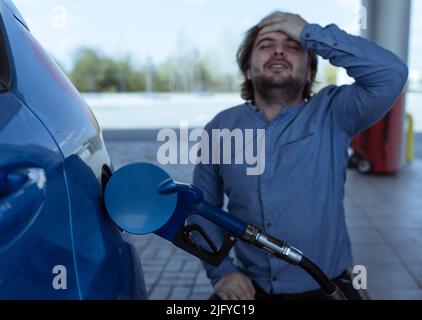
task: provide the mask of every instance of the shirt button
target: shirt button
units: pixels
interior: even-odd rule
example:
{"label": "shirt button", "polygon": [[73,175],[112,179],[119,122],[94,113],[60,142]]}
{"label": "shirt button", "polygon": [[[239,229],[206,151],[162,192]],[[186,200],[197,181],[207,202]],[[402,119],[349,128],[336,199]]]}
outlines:
{"label": "shirt button", "polygon": [[273,282],[277,281],[277,277],[273,277],[272,280]]}
{"label": "shirt button", "polygon": [[332,46],[337,46],[339,44],[336,42],[332,44],[334,45]]}
{"label": "shirt button", "polygon": [[271,228],[272,226],[272,224],[271,223],[267,223],[266,226],[267,228]]}
{"label": "shirt button", "polygon": [[310,36],[309,32],[308,34],[307,32],[305,35],[305,38],[309,38]]}

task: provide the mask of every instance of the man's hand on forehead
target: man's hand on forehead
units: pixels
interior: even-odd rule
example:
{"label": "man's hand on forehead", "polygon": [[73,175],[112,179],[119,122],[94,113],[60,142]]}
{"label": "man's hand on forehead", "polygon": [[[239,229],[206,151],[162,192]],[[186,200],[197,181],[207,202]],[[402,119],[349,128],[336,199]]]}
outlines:
{"label": "man's hand on forehead", "polygon": [[259,35],[261,35],[272,32],[282,32],[295,41],[300,43],[300,36],[303,29],[308,23],[308,22],[298,15],[289,13],[280,12],[276,12],[265,18],[257,25],[260,30]]}

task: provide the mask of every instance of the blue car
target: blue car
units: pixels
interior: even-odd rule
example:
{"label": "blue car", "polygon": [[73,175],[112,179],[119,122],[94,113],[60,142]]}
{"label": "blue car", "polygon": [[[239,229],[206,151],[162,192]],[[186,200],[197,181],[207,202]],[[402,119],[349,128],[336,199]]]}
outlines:
{"label": "blue car", "polygon": [[124,241],[122,233],[111,221],[104,208],[103,191],[113,170],[102,136],[101,130],[90,109],[69,80],[52,60],[33,36],[24,20],[12,2],[8,0],[0,0],[0,299],[146,299],[144,281],[139,256],[134,247]]}

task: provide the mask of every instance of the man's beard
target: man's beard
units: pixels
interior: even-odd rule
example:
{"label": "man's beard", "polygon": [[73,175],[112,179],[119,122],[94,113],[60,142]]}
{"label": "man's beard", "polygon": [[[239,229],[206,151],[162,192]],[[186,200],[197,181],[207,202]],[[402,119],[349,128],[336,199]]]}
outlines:
{"label": "man's beard", "polygon": [[280,79],[275,79],[262,74],[253,78],[253,83],[255,92],[266,104],[271,105],[283,103],[287,104],[292,102],[298,98],[302,96],[302,92],[306,83],[303,79],[294,78],[292,75],[287,76]]}

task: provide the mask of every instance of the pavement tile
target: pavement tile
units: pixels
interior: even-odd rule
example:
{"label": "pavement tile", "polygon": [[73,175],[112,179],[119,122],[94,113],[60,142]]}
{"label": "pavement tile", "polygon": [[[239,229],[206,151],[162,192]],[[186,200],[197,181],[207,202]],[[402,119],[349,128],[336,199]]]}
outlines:
{"label": "pavement tile", "polygon": [[161,284],[154,287],[148,297],[149,300],[165,300],[169,297],[172,286],[170,285],[163,285]]}
{"label": "pavement tile", "polygon": [[414,278],[403,265],[397,264],[399,265],[367,264],[365,266],[367,270],[367,288],[371,296],[377,297],[372,294],[372,290],[381,289],[420,289],[417,282]]}
{"label": "pavement tile", "polygon": [[189,297],[190,290],[191,290],[189,286],[181,286],[175,285],[177,286],[173,287],[172,291],[169,297],[169,300],[187,300]]}
{"label": "pavement tile", "polygon": [[384,289],[378,289],[380,288],[373,290],[370,294],[370,298],[374,300],[422,300],[422,290],[420,289],[396,289],[392,290]]}

